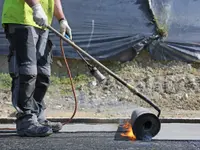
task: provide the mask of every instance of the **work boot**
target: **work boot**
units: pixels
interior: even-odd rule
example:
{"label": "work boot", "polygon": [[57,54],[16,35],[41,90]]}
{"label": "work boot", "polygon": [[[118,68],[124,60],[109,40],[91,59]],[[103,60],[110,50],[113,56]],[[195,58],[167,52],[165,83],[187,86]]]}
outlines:
{"label": "work boot", "polygon": [[58,122],[52,122],[46,119],[45,115],[45,111],[42,109],[40,109],[40,111],[38,115],[38,118],[37,119],[40,124],[44,126],[46,126],[52,128],[53,132],[57,132],[62,129],[62,123]]}
{"label": "work boot", "polygon": [[24,137],[22,136],[33,137],[43,137],[48,136],[52,134],[52,130],[51,128],[46,126],[42,126],[42,125],[38,123],[39,124],[34,124],[30,125],[27,129],[17,130],[17,133],[18,135]]}
{"label": "work boot", "polygon": [[46,126],[41,125],[37,120],[37,117],[33,115],[26,115],[26,116],[18,118],[17,117],[16,124],[17,133],[19,136],[36,137],[43,137],[51,135],[53,133],[51,128]]}
{"label": "work boot", "polygon": [[53,122],[46,120],[42,122],[40,122],[41,125],[52,128],[52,131],[56,133],[57,132],[59,132],[62,128],[63,124],[62,126],[62,123],[58,122]]}

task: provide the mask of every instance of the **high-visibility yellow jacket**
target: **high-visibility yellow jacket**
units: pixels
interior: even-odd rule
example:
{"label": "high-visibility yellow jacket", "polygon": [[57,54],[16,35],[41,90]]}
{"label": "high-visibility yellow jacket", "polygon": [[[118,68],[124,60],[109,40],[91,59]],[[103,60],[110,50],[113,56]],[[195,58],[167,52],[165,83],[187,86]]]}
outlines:
{"label": "high-visibility yellow jacket", "polygon": [[[37,27],[39,27],[38,24],[37,26],[33,20],[32,10],[27,3],[23,0],[4,0],[4,2],[2,14],[2,22],[3,24],[7,23],[11,23],[20,24],[29,25]],[[50,26],[51,23],[53,18],[54,8],[54,0],[40,0],[40,4],[41,4],[48,18],[48,22]]]}

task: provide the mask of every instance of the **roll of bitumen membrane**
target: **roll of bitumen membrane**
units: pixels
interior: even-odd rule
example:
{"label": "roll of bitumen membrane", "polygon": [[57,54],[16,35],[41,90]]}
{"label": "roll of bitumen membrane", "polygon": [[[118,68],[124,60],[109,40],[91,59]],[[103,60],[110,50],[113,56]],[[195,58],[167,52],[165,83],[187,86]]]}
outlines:
{"label": "roll of bitumen membrane", "polygon": [[155,136],[157,135],[160,130],[161,126],[160,120],[159,119],[155,114],[151,113],[148,109],[142,108],[136,108],[138,109],[134,110],[131,116],[131,123],[133,132],[136,137],[137,140],[150,140]]}

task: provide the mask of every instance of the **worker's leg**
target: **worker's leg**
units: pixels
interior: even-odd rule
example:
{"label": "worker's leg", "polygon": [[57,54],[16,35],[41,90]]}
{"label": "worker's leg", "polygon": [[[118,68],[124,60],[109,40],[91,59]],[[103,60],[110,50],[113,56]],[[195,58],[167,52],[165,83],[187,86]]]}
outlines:
{"label": "worker's leg", "polygon": [[40,109],[39,108],[38,120],[41,124],[46,126],[50,126],[54,132],[58,132],[62,127],[62,124],[58,122],[53,122],[47,121],[46,117],[44,112],[46,108],[44,100],[44,97],[46,93],[50,83],[51,68],[52,54],[52,44],[50,40],[48,38],[48,30],[45,31],[40,29],[37,29],[37,30],[39,34],[39,38],[37,46],[37,71],[38,71],[36,83],[36,87],[34,95],[34,97],[37,102]]}
{"label": "worker's leg", "polygon": [[17,118],[16,122],[17,130],[18,134],[22,136],[46,136],[52,133],[51,128],[48,128],[39,124],[37,120],[37,115],[39,111],[39,107],[33,96],[34,92],[37,75],[37,70],[36,47],[38,36],[35,31],[33,27],[29,26],[10,24],[6,26],[6,36],[10,44],[9,67],[9,71],[11,75],[12,79],[12,99],[14,107],[18,110]]}

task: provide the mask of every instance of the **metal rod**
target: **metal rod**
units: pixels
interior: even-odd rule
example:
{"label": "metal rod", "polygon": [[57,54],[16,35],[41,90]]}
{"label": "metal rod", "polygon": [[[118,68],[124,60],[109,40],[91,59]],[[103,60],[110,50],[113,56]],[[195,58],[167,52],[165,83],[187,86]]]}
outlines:
{"label": "metal rod", "polygon": [[[89,67],[93,67],[82,55],[79,51],[75,49],[78,54],[81,58],[88,66]],[[64,36],[68,39],[70,39],[68,35],[66,35]]]}
{"label": "metal rod", "polygon": [[129,84],[118,76],[105,66],[102,64],[97,60],[82,49],[69,39],[64,36],[55,29],[53,27],[49,26],[46,27],[53,32],[63,40],[73,47],[73,48],[77,50],[86,56],[93,61],[102,68],[109,74],[117,80],[122,84],[127,87],[130,91],[138,96],[150,105],[155,109],[158,111],[158,115],[157,115],[159,118],[161,110],[151,101],[145,96],[141,93],[136,90],[133,86]]}

